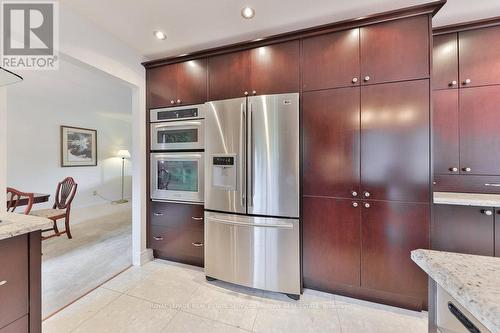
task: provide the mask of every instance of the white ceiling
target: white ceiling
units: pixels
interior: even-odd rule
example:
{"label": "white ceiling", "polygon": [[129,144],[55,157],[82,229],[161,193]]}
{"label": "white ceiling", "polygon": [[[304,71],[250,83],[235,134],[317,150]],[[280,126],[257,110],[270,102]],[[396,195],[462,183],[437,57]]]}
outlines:
{"label": "white ceiling", "polygon": [[[165,56],[172,56],[241,41],[249,40],[289,31],[367,15],[394,9],[430,2],[429,0],[214,0],[149,0],[145,1],[131,0],[64,0],[63,4],[80,13],[93,23],[114,35],[148,59],[153,59]],[[434,18],[434,26],[438,26],[496,16],[500,16],[500,0],[448,0],[448,2]],[[240,15],[240,10],[247,4],[256,10],[256,16],[250,20],[243,19]],[[167,39],[161,42],[153,37],[153,30],[161,30],[167,33]]]}

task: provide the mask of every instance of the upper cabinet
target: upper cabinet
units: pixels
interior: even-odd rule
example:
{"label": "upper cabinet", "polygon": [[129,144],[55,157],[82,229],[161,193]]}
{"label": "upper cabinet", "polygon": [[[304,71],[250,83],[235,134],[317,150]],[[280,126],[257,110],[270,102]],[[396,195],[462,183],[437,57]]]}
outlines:
{"label": "upper cabinet", "polygon": [[359,28],[332,33],[304,39],[303,42],[303,91],[343,87],[355,86],[360,84],[359,76],[360,72],[359,45]]}
{"label": "upper cabinet", "polygon": [[227,99],[241,97],[250,91],[250,86],[249,73],[250,69],[249,64],[249,51],[241,51],[210,57],[208,60],[209,84],[209,100],[212,101]]}
{"label": "upper cabinet", "polygon": [[458,88],[458,48],[457,33],[452,33],[450,34],[441,35],[433,37],[433,89],[437,89]]}
{"label": "upper cabinet", "polygon": [[149,94],[149,108],[155,108],[179,105],[197,104],[206,102],[207,98],[207,59],[196,59],[174,64],[161,66],[148,69],[147,76],[147,82]]}
{"label": "upper cabinet", "polygon": [[369,84],[423,78],[428,78],[430,74],[429,53],[429,18],[426,14],[420,16],[360,27],[360,45],[361,75],[362,83]]}

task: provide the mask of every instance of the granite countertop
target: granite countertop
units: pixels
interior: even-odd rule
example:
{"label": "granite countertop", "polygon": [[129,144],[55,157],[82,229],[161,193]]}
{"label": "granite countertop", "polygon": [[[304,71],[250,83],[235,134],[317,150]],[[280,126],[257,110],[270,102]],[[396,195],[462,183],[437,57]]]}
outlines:
{"label": "granite countertop", "polygon": [[52,227],[52,221],[45,218],[14,213],[0,212],[0,240],[1,240],[32,232],[38,230],[44,229]]}
{"label": "granite countertop", "polygon": [[488,329],[494,333],[500,333],[500,258],[472,255],[426,250],[416,250],[411,253],[412,260],[420,266],[431,278],[454,298]]}
{"label": "granite countertop", "polygon": [[434,198],[433,202],[436,204],[442,204],[457,205],[472,206],[495,207],[500,207],[500,194],[482,194],[466,193],[444,192],[434,192]]}

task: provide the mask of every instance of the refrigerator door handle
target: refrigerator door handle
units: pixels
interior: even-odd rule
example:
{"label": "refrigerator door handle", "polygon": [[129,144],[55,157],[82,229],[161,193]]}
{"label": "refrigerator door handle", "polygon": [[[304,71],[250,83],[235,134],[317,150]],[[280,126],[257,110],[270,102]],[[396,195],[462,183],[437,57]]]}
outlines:
{"label": "refrigerator door handle", "polygon": [[252,104],[248,101],[249,113],[249,146],[250,144],[249,150],[249,154],[248,161],[250,169],[250,174],[248,180],[250,191],[249,195],[248,206],[253,207],[254,201],[254,138],[253,121]]}
{"label": "refrigerator door handle", "polygon": [[239,158],[239,182],[241,187],[240,192],[241,190],[241,205],[245,207],[245,200],[246,192],[245,179],[246,167],[245,163],[246,149],[246,140],[245,142],[246,134],[246,112],[245,108],[246,106],[244,102],[240,106],[241,115],[240,118],[240,143],[239,141],[241,155]]}

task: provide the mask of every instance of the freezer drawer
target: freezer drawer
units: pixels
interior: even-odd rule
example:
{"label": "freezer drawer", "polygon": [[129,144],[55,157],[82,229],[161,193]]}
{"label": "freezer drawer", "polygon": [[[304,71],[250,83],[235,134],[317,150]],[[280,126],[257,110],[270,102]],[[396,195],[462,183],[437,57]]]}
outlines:
{"label": "freezer drawer", "polygon": [[299,219],[288,219],[255,217],[216,213],[205,211],[205,274],[210,277],[249,287],[291,294],[300,294],[299,223]]}

